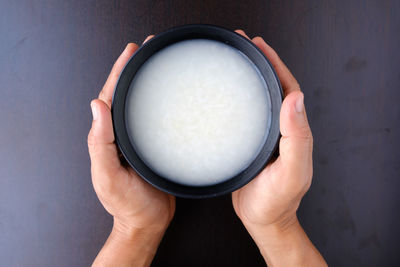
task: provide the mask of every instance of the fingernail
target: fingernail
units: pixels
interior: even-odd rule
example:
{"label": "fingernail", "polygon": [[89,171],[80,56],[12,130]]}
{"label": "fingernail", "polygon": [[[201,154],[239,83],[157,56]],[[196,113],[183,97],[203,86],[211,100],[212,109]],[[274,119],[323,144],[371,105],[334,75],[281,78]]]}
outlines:
{"label": "fingernail", "polygon": [[302,93],[300,97],[299,96],[295,103],[295,108],[296,112],[301,113],[304,111],[304,96]]}
{"label": "fingernail", "polygon": [[93,120],[96,120],[98,116],[98,110],[96,105],[92,103],[90,104],[92,112]]}

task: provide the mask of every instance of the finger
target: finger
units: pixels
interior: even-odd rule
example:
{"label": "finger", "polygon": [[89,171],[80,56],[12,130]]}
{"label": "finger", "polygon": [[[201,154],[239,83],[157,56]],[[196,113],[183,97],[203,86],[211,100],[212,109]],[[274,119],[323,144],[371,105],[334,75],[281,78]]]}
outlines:
{"label": "finger", "polygon": [[114,64],[114,65],[112,69],[104,86],[99,95],[99,99],[103,100],[108,106],[110,109],[111,107],[111,103],[114,90],[120,74],[122,70],[131,57],[137,49],[138,47],[137,45],[133,43],[129,43],[126,47],[125,49]]}
{"label": "finger", "polygon": [[147,36],[143,42],[144,45],[148,40],[149,40],[154,37],[154,35],[151,35]]}
{"label": "finger", "polygon": [[300,87],[297,81],[283,62],[275,51],[260,37],[256,37],[252,39],[252,40],[255,45],[265,54],[273,66],[281,82],[285,96],[289,94],[294,91],[300,91]]}
{"label": "finger", "polygon": [[303,180],[289,181],[290,183],[295,182],[306,185],[311,180],[312,172],[312,158],[313,140],[311,131],[308,122],[304,105],[304,97],[300,90],[289,94],[283,101],[280,116],[280,127],[282,136],[280,142],[279,148],[280,152],[280,160],[284,169],[283,172],[287,175],[283,175],[288,179],[301,179],[297,177],[303,177]]}
{"label": "finger", "polygon": [[88,136],[88,145],[92,169],[92,177],[103,176],[109,174],[114,174],[121,170],[121,166],[114,140],[114,136],[110,109],[102,100],[96,99],[91,102],[93,117],[92,127]]}
{"label": "finger", "polygon": [[238,29],[236,30],[235,31],[235,32],[250,40],[250,39],[243,30],[239,29]]}

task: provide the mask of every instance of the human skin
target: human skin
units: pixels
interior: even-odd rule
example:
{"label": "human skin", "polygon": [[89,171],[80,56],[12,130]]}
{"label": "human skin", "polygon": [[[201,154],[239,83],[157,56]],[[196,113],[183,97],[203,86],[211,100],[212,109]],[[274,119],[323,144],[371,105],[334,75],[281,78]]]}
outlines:
{"label": "human skin", "polygon": [[[260,37],[256,37],[251,40],[267,57],[274,67],[283,87],[284,97],[280,114],[280,131],[282,136],[279,145],[279,157],[265,168],[260,174],[247,185],[232,193],[232,202],[236,213],[256,243],[268,266],[326,266],[326,262],[308,238],[297,219],[296,212],[302,198],[311,185],[313,171],[312,162],[313,138],[308,122],[304,104],[304,96],[297,81],[273,49]],[[250,38],[241,30],[235,31],[246,38]]]}
{"label": "human skin", "polygon": [[113,91],[121,71],[138,46],[130,43],[115,63],[109,76],[98,98],[91,102],[93,117],[92,127],[88,136],[88,145],[91,162],[92,183],[98,197],[104,207],[113,217],[113,226],[110,236],[94,261],[93,266],[149,266],[154,256],[160,241],[174,214],[175,208],[175,197],[160,191],[153,187],[143,180],[130,168],[125,167],[121,162],[116,148],[110,111]]}
{"label": "human skin", "polygon": [[[250,183],[232,194],[233,205],[236,213],[256,243],[268,266],[326,266],[325,261],[310,241],[297,220],[296,211],[303,196],[311,184],[312,172],[312,136],[308,124],[303,101],[303,95],[297,82],[272,48],[267,45],[259,36],[251,39],[271,61],[280,79],[285,95],[281,110],[280,120],[281,134],[279,157],[269,165]],[[99,199],[105,208],[113,217],[114,223],[110,236],[94,261],[92,266],[149,266],[165,231],[174,215],[175,207],[175,198],[154,188],[139,177],[132,169],[121,164],[115,143],[110,110],[113,91],[121,70],[139,46],[130,42],[116,62],[98,98],[91,102],[93,117],[92,127],[89,133],[88,142],[93,186]],[[248,38],[242,30],[235,31]],[[151,34],[145,41],[153,37]]]}

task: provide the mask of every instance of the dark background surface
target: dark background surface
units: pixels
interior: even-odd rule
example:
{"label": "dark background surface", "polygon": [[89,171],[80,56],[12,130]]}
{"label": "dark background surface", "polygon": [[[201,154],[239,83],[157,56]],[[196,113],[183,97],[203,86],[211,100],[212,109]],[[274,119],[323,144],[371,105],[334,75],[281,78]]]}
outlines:
{"label": "dark background surface", "polygon": [[[400,174],[400,1],[239,1],[183,1],[140,0],[134,1],[22,1],[0,0],[0,266],[89,266],[111,230],[112,219],[101,206],[92,188],[86,138],[91,122],[89,103],[99,92],[114,61],[128,42],[141,42],[147,35],[159,32],[172,26],[189,23],[212,23],[233,29],[242,28],[251,36],[261,35],[274,47],[298,79],[305,94],[307,109],[315,140],[313,185],[303,201],[299,213],[300,221],[312,240],[331,266],[400,266],[398,240],[400,236],[399,196]],[[229,196],[206,200],[178,200],[175,218],[160,247],[152,266],[264,266],[256,247],[234,214]]]}

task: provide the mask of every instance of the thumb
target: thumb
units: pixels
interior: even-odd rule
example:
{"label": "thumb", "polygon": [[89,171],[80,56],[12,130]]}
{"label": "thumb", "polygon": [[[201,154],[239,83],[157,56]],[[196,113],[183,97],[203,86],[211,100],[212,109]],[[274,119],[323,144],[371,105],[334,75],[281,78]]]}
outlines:
{"label": "thumb", "polygon": [[106,103],[99,99],[91,101],[91,106],[93,118],[92,127],[88,136],[88,145],[92,169],[92,176],[95,177],[97,173],[110,174],[115,174],[121,167],[121,166],[116,147],[114,143],[114,136],[111,116],[111,112]]}
{"label": "thumb", "polygon": [[298,91],[294,91],[286,96],[282,104],[280,116],[280,128],[282,136],[280,143],[280,156],[283,166],[285,166],[286,171],[297,176],[300,174],[307,174],[306,177],[312,176],[312,156],[313,140],[312,135],[307,118],[304,105],[304,96],[302,92]]}

